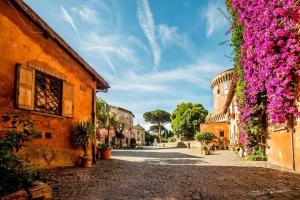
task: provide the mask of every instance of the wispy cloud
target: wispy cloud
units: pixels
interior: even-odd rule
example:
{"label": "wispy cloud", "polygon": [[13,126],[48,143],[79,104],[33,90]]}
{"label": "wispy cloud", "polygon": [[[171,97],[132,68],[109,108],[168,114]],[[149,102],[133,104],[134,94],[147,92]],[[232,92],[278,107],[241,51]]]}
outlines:
{"label": "wispy cloud", "polygon": [[79,7],[74,9],[78,14],[83,22],[86,23],[92,24],[95,25],[99,25],[100,23],[99,17],[97,12],[88,6],[81,6]]}
{"label": "wispy cloud", "polygon": [[61,15],[66,22],[70,24],[76,33],[78,34],[78,30],[74,23],[73,19],[64,7],[61,5],[60,7],[61,11]]}
{"label": "wispy cloud", "polygon": [[161,50],[156,40],[155,31],[155,25],[153,17],[149,4],[147,0],[141,0],[139,1],[138,2],[138,12],[137,12],[139,23],[145,34],[147,38],[153,53],[155,69],[156,69],[159,67],[161,56]]}
{"label": "wispy cloud", "polygon": [[208,4],[208,7],[205,13],[206,23],[207,28],[206,35],[208,37],[209,37],[218,29],[223,29],[226,24],[226,20],[219,11],[218,8],[221,8],[225,10],[225,9],[221,1],[217,0],[210,0]]}
{"label": "wispy cloud", "polygon": [[214,62],[203,59],[195,63],[190,65],[183,66],[179,68],[161,72],[156,72],[145,74],[140,73],[140,74],[130,70],[124,73],[122,77],[120,77],[112,82],[111,85],[112,86],[111,90],[126,91],[132,93],[150,93],[148,92],[157,93],[166,93],[175,96],[182,95],[182,93],[179,95],[177,90],[174,86],[174,84],[193,84],[200,88],[206,90],[210,90],[209,83],[210,80],[213,75],[220,71],[223,67]]}
{"label": "wispy cloud", "polygon": [[[81,42],[81,50],[97,53],[97,50],[100,54],[100,52],[104,52],[108,55],[115,56],[119,59],[128,64],[136,65],[140,62],[134,49],[130,47],[131,43],[125,43],[128,41],[125,36],[112,34],[110,35],[100,35],[99,33],[93,32],[88,32],[83,38]],[[111,62],[108,62],[109,66],[113,66]]]}
{"label": "wispy cloud", "polygon": [[158,34],[161,41],[165,48],[168,45],[177,45],[188,50],[190,47],[190,42],[188,37],[186,34],[182,34],[178,33],[178,27],[174,26],[170,27],[168,25],[162,24],[158,26]]}

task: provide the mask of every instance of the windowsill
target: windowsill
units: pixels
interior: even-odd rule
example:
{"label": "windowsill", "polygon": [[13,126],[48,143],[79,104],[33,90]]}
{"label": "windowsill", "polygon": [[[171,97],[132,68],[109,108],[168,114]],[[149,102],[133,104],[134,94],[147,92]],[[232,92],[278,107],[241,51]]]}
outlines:
{"label": "windowsill", "polygon": [[66,117],[51,114],[41,112],[35,111],[30,111],[31,114],[41,115],[55,118],[63,119]]}

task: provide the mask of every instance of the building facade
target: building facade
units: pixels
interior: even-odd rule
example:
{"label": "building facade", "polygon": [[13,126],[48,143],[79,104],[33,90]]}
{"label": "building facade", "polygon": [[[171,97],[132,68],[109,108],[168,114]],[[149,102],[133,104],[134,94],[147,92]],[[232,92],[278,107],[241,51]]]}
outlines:
{"label": "building facade", "polygon": [[[81,120],[94,119],[95,115],[95,96],[97,90],[106,90],[109,86],[107,82],[97,73],[52,29],[27,5],[21,0],[13,1],[0,1],[0,53],[1,57],[0,62],[0,115],[2,116],[12,111],[18,112],[22,116],[30,116],[34,121],[34,128],[40,133],[41,137],[29,143],[22,150],[20,154],[24,159],[33,163],[39,167],[52,167],[59,166],[74,165],[79,156],[83,156],[83,150],[74,147],[70,141],[70,136],[75,124]],[[0,123],[0,136],[6,133],[8,128],[4,123]],[[88,148],[87,154],[91,156],[92,148]]]}
{"label": "building facade", "polygon": [[101,130],[103,141],[102,141],[104,144],[105,138],[109,141],[109,143],[119,147],[126,147],[130,145],[130,141],[133,128],[133,118],[135,117],[133,113],[130,111],[126,109],[119,107],[111,105],[109,105],[110,114],[114,116],[119,120],[122,121],[122,125],[121,129],[122,133],[124,136],[124,138],[118,138],[114,130],[110,130],[108,134],[108,131],[104,129]]}
{"label": "building facade", "polygon": [[235,91],[236,86],[236,82],[234,79],[231,84],[227,98],[225,102],[225,104],[223,114],[227,116],[228,123],[229,127],[229,139],[230,145],[234,146],[239,144],[239,138],[240,132],[239,125],[240,127],[239,120],[239,113],[236,100]]}
{"label": "building facade", "polygon": [[217,138],[223,137],[224,138],[229,139],[229,135],[228,116],[225,114],[223,112],[225,105],[226,100],[229,93],[229,89],[230,87],[233,74],[233,69],[229,69],[218,74],[211,80],[211,84],[213,103],[213,112],[209,114],[206,118],[205,123],[200,124],[200,131],[209,131],[214,133]]}
{"label": "building facade", "polygon": [[132,133],[131,138],[135,138],[136,141],[138,145],[143,146],[145,145],[145,129],[139,124],[138,124],[134,126],[133,129]]}
{"label": "building facade", "polygon": [[[272,125],[274,126],[269,125],[267,131],[267,136],[266,143],[267,147],[266,149],[267,161],[275,165],[295,170],[296,171],[300,171],[300,122],[300,118],[298,117],[292,121],[291,126],[287,123]],[[233,80],[225,105],[224,112],[228,117],[229,127],[230,143],[233,145],[239,143],[239,126],[240,128],[239,119],[239,113],[237,107],[235,92],[236,84]],[[298,109],[300,109],[300,104],[299,98],[297,101]],[[299,93],[300,87],[298,84],[297,92]]]}

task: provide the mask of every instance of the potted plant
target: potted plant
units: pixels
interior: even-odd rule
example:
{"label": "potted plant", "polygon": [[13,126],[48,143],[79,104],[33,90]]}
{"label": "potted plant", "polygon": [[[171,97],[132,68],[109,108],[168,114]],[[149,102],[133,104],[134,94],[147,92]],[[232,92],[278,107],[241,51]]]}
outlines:
{"label": "potted plant", "polygon": [[215,136],[214,137],[214,133],[210,132],[209,132],[203,131],[205,132],[197,132],[195,136],[195,139],[201,143],[201,148],[202,152],[204,155],[208,155],[209,153],[208,143],[212,141],[213,140]]}
{"label": "potted plant", "polygon": [[101,151],[104,146],[104,144],[99,143],[97,147],[97,159],[101,159]]}
{"label": "potted plant", "polygon": [[203,155],[209,155],[210,154],[208,146],[206,144],[202,144],[201,146],[201,150]]}
{"label": "potted plant", "polygon": [[208,144],[211,140],[212,141],[215,136],[214,137],[214,133],[210,132],[203,131],[205,132],[197,132],[195,136],[195,138],[196,140],[201,142],[202,143]]}
{"label": "potted plant", "polygon": [[87,156],[87,147],[90,141],[95,138],[94,122],[91,120],[86,120],[88,121],[83,121],[79,122],[76,124],[72,133],[72,141],[74,145],[78,147],[83,148],[84,152],[83,158],[82,156],[81,158],[81,162],[82,160],[83,167],[90,168],[92,165],[92,158]]}
{"label": "potted plant", "polygon": [[104,145],[102,146],[100,151],[101,155],[101,159],[104,160],[110,160],[112,152],[112,150],[107,143],[106,145]]}

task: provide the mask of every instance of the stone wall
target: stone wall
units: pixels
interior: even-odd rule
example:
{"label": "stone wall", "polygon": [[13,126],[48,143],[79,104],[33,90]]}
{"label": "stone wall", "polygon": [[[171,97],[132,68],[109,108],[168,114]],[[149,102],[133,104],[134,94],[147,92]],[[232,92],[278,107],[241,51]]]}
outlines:
{"label": "stone wall", "polygon": [[[23,150],[21,154],[27,161],[33,161],[38,167],[50,167],[66,165],[74,165],[78,156],[82,154],[82,151],[73,147],[70,141],[70,134],[75,123],[79,121],[91,118],[93,108],[92,103],[92,92],[96,87],[96,83],[90,75],[60,47],[50,38],[46,37],[23,13],[14,8],[6,1],[0,1],[0,53],[1,57],[0,62],[0,116],[13,110],[25,115],[29,113],[35,121],[35,128],[42,133],[42,138],[36,140],[28,144],[28,148]],[[74,85],[74,96],[76,96],[73,103],[73,117],[49,116],[41,115],[40,113],[16,109],[14,105],[15,100],[14,97],[16,87],[15,83],[16,79],[16,66],[17,62],[23,64],[64,80]],[[51,138],[45,138],[46,132],[51,134]],[[3,135],[4,130],[1,128]]]}

